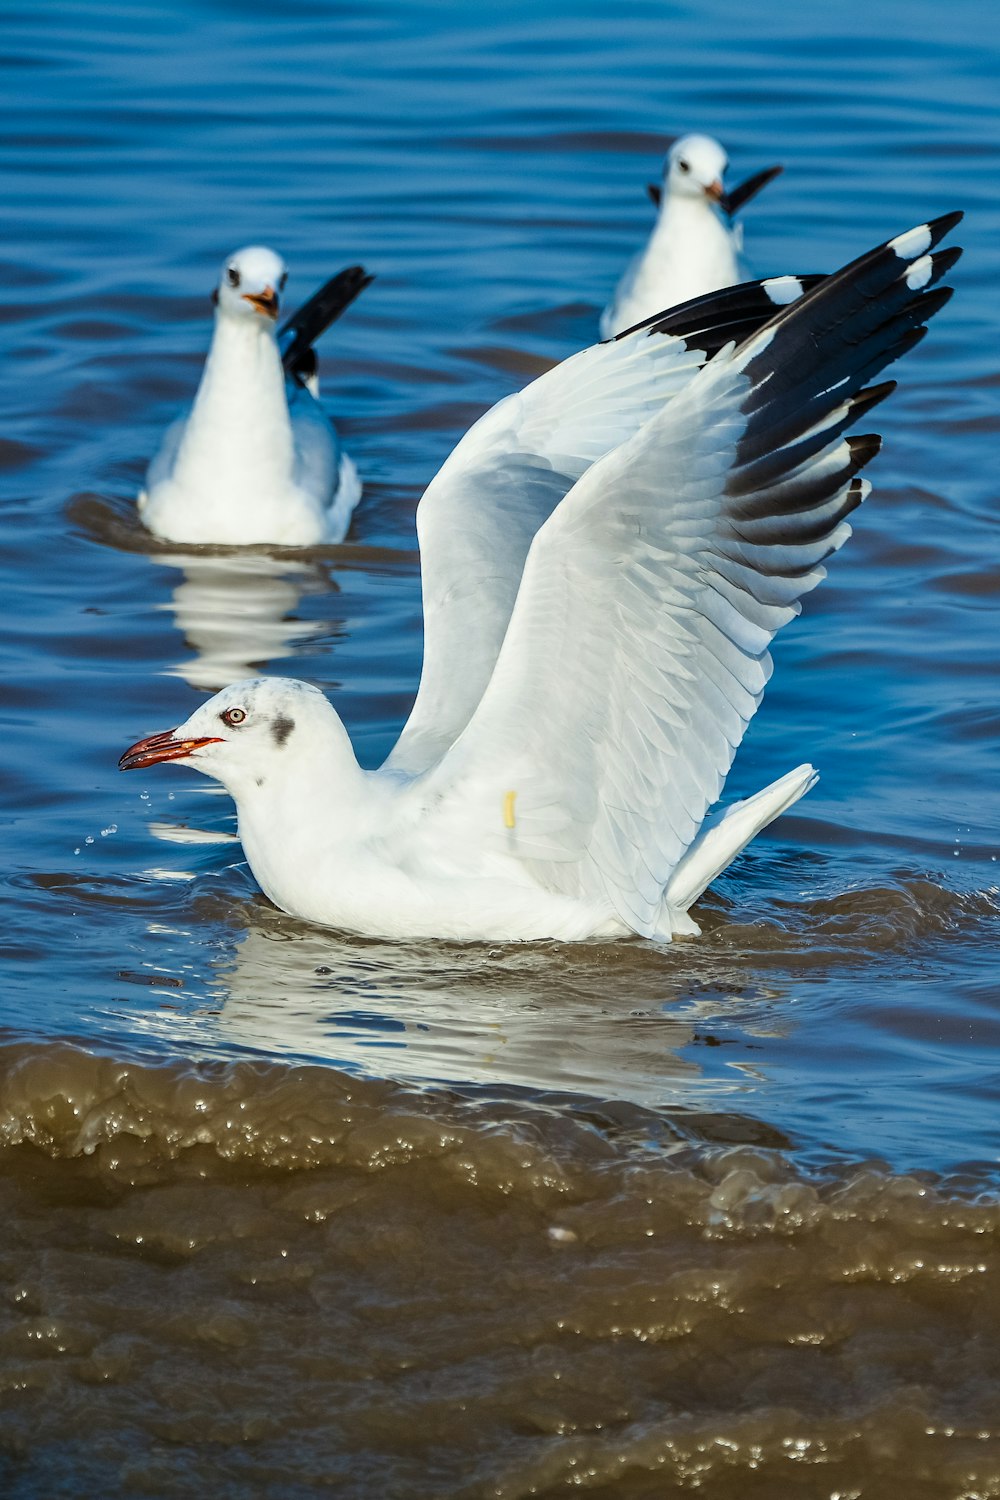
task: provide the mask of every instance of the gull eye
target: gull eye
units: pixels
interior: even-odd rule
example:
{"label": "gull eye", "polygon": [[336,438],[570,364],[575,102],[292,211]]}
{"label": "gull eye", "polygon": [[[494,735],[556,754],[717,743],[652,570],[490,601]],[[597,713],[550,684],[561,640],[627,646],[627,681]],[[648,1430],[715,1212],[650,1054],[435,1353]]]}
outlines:
{"label": "gull eye", "polygon": [[220,716],[222,722],[232,727],[240,726],[246,719],[247,717],[246,711],[240,707],[234,707],[224,711]]}
{"label": "gull eye", "polygon": [[287,281],[287,272],[282,274],[278,283],[278,287],[279,291],[284,291]]}
{"label": "gull eye", "polygon": [[683,173],[688,173],[690,170],[690,165],[685,159],[679,159],[677,164],[679,169]]}
{"label": "gull eye", "polygon": [[239,286],[241,281],[240,272],[233,265],[226,268],[226,278],[229,285],[235,288]]}

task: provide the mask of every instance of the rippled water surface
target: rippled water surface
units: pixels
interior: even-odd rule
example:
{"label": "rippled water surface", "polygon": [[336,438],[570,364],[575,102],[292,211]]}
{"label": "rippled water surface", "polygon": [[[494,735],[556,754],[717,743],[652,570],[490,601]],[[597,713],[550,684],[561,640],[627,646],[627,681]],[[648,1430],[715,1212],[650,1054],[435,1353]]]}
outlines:
{"label": "rippled water surface", "polygon": [[[119,5],[43,2],[5,8],[0,49],[5,117],[0,467],[4,949],[0,1027],[0,1492],[7,1496],[525,1496],[902,1497],[1000,1496],[998,1268],[1000,1124],[997,460],[1000,36],[988,6],[877,3],[761,10],[729,2],[473,7],[456,3]],[[388,752],[414,694],[422,648],[413,511],[422,488],[468,424],[492,402],[595,337],[599,310],[651,220],[645,193],[669,134],[694,127],[720,135],[738,176],[780,160],[787,170],[746,213],[748,259],[759,274],[827,270],[929,214],[965,208],[955,300],[896,374],[901,388],[879,416],[886,443],[852,541],[776,649],[776,674],[729,783],[740,795],[809,758],[820,785],[751,848],[699,905],[700,941],[507,947],[385,944],[312,929],[272,910],[242,865],[229,798],[187,771],[118,776],[116,755],[137,736],[180,722],[204,693],[251,669],[306,676],[332,693],[366,765]],[[158,547],[134,523],[133,498],[160,432],[197,383],[218,261],[246,241],[270,242],[286,256],[299,297],[339,266],[361,260],[377,280],[323,342],[325,392],[367,491],[345,544],[319,552],[212,555]]]}

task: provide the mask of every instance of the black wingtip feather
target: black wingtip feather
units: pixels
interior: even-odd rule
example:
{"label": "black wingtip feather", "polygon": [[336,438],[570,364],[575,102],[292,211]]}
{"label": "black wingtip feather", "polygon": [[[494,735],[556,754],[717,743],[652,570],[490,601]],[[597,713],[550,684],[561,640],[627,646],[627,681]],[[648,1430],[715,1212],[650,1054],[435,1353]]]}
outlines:
{"label": "black wingtip feather", "polygon": [[766,186],[785,170],[782,165],[776,165],[752,175],[726,195],[725,206],[727,212],[731,218]]}
{"label": "black wingtip feather", "polygon": [[[764,486],[777,483],[781,477],[839,441],[847,429],[896,389],[895,382],[891,381],[856,392],[821,390],[779,420],[777,414],[766,428],[766,441],[758,426],[748,422],[747,431],[737,446],[736,462],[727,482],[728,492],[735,496],[752,493]],[[875,363],[881,368],[881,359]]]}
{"label": "black wingtip feather", "polygon": [[937,286],[923,292],[917,305],[917,309],[925,323],[948,303],[954,295],[954,288],[950,286]]}
{"label": "black wingtip feather", "polygon": [[867,465],[881,450],[883,440],[880,434],[852,434],[847,440],[851,453],[851,461],[856,473]]}
{"label": "black wingtip feather", "polygon": [[[752,383],[743,403],[746,424],[726,486],[733,529],[745,547],[784,547],[783,563],[775,553],[772,571],[793,578],[800,575],[790,565],[796,545],[811,549],[812,567],[823,543],[864,496],[864,482],[855,476],[880,451],[881,439],[873,433],[844,437],[844,431],[894,391],[895,381],[865,384],[893,361],[913,349],[926,335],[928,321],[949,302],[953,289],[935,284],[959,259],[959,248],[929,253],[962,216],[953,212],[893,238],[818,284],[774,315],[733,357]],[[760,555],[753,563],[764,574],[771,565]]]}
{"label": "black wingtip feather", "polygon": [[873,408],[886,399],[895,391],[898,383],[894,380],[888,380],[878,385],[867,387],[861,390],[852,398],[851,407],[851,420],[858,420]]}
{"label": "black wingtip feather", "polygon": [[[803,429],[810,413],[826,406],[826,392],[835,392],[843,401],[918,341],[917,325],[924,324],[949,301],[953,289],[934,285],[934,280],[958,258],[952,255],[943,265],[932,256],[930,270],[922,265],[930,248],[958,219],[953,213],[885,242],[828,278],[776,314],[760,332],[770,336],[756,348],[753,336],[748,342],[744,367],[756,387],[744,409],[748,419],[739,462],[749,462],[775,447],[778,437],[801,418]],[[909,284],[915,266],[919,284]]]}
{"label": "black wingtip feather", "polygon": [[[641,331],[685,337],[719,326],[724,315],[728,315],[734,324],[744,320],[754,324],[742,337],[747,337],[766,321],[776,317],[776,304],[765,288],[779,279],[772,276],[739,284],[697,297],[655,313],[613,336],[607,342],[619,341]],[[800,282],[804,294],[814,289],[827,279],[823,274],[813,273],[790,278]],[[782,311],[795,304],[784,304]]]}
{"label": "black wingtip feather", "polygon": [[[863,434],[846,438],[847,458],[836,470],[817,473],[808,470],[797,476],[778,475],[774,484],[765,488],[752,489],[745,496],[727,488],[736,524],[743,528],[744,535],[753,523],[773,519],[777,514],[786,521],[789,517],[805,515],[827,505],[833,495],[850,482],[881,449],[882,439],[878,434]],[[817,534],[822,534],[822,525],[831,527],[847,513],[840,509],[836,515],[822,523]]]}
{"label": "black wingtip feather", "polygon": [[305,384],[318,374],[318,357],[315,348],[310,345],[306,347],[296,356],[293,368],[289,368],[286,360],[286,368],[300,383]]}
{"label": "black wingtip feather", "polygon": [[932,258],[934,263],[934,273],[928,285],[934,285],[941,277],[949,272],[961,257],[963,253],[963,247],[957,246],[950,246],[943,250],[935,252]]}
{"label": "black wingtip feather", "polygon": [[[867,487],[859,472],[878,452],[882,443],[875,433],[845,436],[845,429],[891,394],[895,382],[865,383],[915,346],[927,334],[927,321],[947,303],[952,289],[933,285],[959,258],[955,249],[930,255],[932,248],[962,217],[951,213],[906,232],[871,251],[779,311],[732,356],[731,364],[749,380],[741,404],[746,423],[726,483],[725,519],[717,542],[720,571],[731,587],[743,589],[761,604],[794,608],[797,593],[813,586],[822,574],[822,563],[843,539],[842,522],[864,499]],[[724,380],[727,364],[717,366]]]}
{"label": "black wingtip feather", "polygon": [[[744,283],[696,298],[656,314],[610,338],[607,342],[616,342],[645,331],[647,336],[666,335],[682,338],[689,347],[700,349],[708,360],[729,343],[742,344],[775,315],[775,304],[766,287],[776,279],[770,276],[759,281]],[[804,293],[821,283],[826,278],[813,274],[793,278],[801,283]]]}
{"label": "black wingtip feather", "polygon": [[884,368],[886,364],[892,363],[917,347],[927,335],[928,331],[926,324],[922,324],[907,331],[892,345],[885,352],[885,357],[881,360],[879,368]]}
{"label": "black wingtip feather", "polygon": [[932,247],[939,243],[941,239],[962,221],[964,217],[964,210],[955,210],[927,222],[927,226],[932,236]]}
{"label": "black wingtip feather", "polygon": [[[781,417],[780,411],[766,410],[748,423],[746,432],[737,449],[737,465],[732,478],[734,493],[743,488],[752,488],[761,481],[761,476],[791,466],[787,449],[793,450],[797,462],[802,462],[838,440],[845,431],[896,389],[896,382],[890,381],[878,386],[866,387],[852,395],[844,391],[839,402],[829,389],[822,389]],[[822,423],[824,415],[834,413],[841,404],[845,408],[838,418]],[[766,422],[767,444],[762,454],[762,432]],[[856,373],[859,380],[866,378],[863,368]],[[815,430],[808,430],[815,420]]]}
{"label": "black wingtip feather", "polygon": [[[375,278],[361,266],[355,265],[346,268],[330,279],[321,287],[282,325],[278,335],[282,350],[282,361],[287,372],[303,380],[307,378],[308,353],[315,342]],[[315,356],[311,368],[308,374],[315,371]]]}

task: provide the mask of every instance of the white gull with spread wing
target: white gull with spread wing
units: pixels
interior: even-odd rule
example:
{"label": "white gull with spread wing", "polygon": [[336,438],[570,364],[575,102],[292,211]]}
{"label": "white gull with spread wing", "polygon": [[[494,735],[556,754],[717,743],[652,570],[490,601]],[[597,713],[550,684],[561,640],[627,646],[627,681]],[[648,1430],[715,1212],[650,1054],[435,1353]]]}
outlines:
{"label": "white gull with spread wing", "polygon": [[662,186],[650,185],[648,191],[657,210],[657,219],[647,244],[628,266],[599,324],[603,339],[628,329],[659,310],[740,282],[741,278],[739,257],[742,246],[742,228],[732,222],[737,211],[783,170],[778,165],[758,172],[727,193],[723,183],[729,159],[719,142],[705,135],[689,134],[674,142],[665,159]]}
{"label": "white gull with spread wing", "polygon": [[250,246],[233,253],[224,264],[214,296],[216,309],[213,337],[196,398],[189,412],[169,428],[159,451],[151,462],[138,504],[140,517],[149,530],[167,541],[192,544],[305,546],[342,540],[362,491],[357,472],[319,404],[314,342],[372,279],[361,267],[348,267],[321,287],[279,330],[276,325],[288,271],[278,254],[264,246]]}
{"label": "white gull with spread wing", "polygon": [[177,760],[221,781],[236,799],[240,836],[252,871],[272,902],[298,917],[362,933],[459,939],[573,939],[634,933],[660,939],[697,931],[689,907],[755,834],[811,787],[816,774],[805,764],[743,802],[709,816],[771,670],[768,643],[824,575],[823,560],[850,535],[846,518],[868,491],[858,472],[879,447],[878,437],[844,435],[893,385],[865,383],[917,342],[950,291],[936,284],[961,252],[934,248],[961,215],[952,214],[896,237],[832,276],[750,284],[687,305],[614,342],[585,350],[498,405],[472,428],[431,483],[418,509],[425,610],[425,661],[417,700],[395,748],[381,770],[362,771],[336,711],[315,687],[291,679],[251,679],[223,689],[176,729],[138,742],[120,760],[124,770]]}

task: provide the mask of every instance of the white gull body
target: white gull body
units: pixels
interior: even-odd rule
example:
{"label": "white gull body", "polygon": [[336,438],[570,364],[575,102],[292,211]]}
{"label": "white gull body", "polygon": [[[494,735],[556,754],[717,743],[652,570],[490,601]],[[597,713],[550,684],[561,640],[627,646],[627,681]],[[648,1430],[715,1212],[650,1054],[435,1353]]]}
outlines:
{"label": "white gull body", "polygon": [[213,337],[197,394],[190,411],[170,427],[150,467],[138,504],[140,517],[151,532],[170,542],[227,545],[267,544],[305,546],[342,540],[362,491],[356,470],[319,404],[314,375],[305,380],[285,369],[275,323],[287,274],[283,261],[266,247],[246,247],[227,259],[218,282]]}
{"label": "white gull body", "polygon": [[846,518],[868,492],[857,472],[879,448],[879,438],[844,433],[893,388],[865,382],[916,342],[950,293],[936,285],[961,252],[934,248],[960,216],[951,215],[898,236],[831,277],[753,284],[698,301],[616,341],[584,351],[498,405],[472,428],[431,483],[417,512],[424,567],[425,660],[416,702],[394,750],[381,770],[361,770],[337,711],[315,687],[290,679],[253,678],[224,688],[175,729],[137,742],[120,760],[124,770],[177,760],[221,781],[237,801],[239,833],[251,870],[274,904],[309,921],[389,938],[573,939],[634,933],[661,940],[698,930],[688,909],[756,833],[810,788],[816,773],[804,764],[744,802],[710,814],[770,673],[769,642],[824,574],[823,562],[851,533]]}
{"label": "white gull body", "polygon": [[657,220],[646,246],[630,263],[600,321],[601,338],[609,338],[663,309],[734,284],[742,279],[739,255],[742,245],[742,230],[730,222],[730,215],[779,172],[780,167],[761,171],[727,196],[723,183],[729,160],[723,148],[714,138],[692,133],[676,141],[665,158],[662,189],[649,189],[658,207]]}

